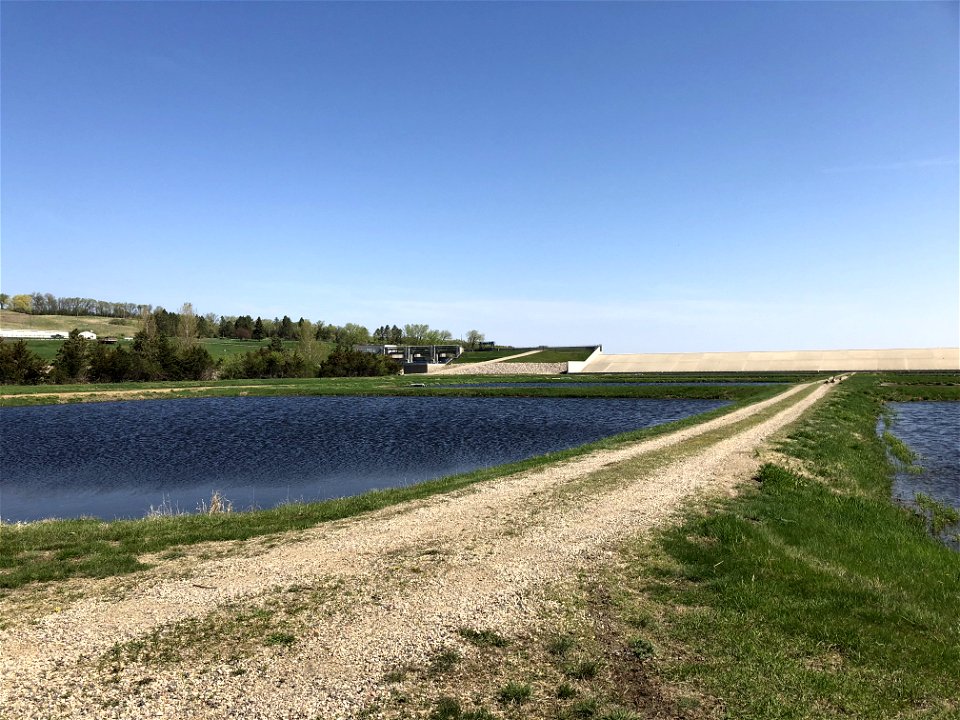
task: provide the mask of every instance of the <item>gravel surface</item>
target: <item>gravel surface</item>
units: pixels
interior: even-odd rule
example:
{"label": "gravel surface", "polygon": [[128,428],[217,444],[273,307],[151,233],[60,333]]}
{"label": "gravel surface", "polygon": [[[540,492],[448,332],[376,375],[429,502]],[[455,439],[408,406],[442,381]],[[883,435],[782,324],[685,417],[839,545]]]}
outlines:
{"label": "gravel surface", "polygon": [[[82,596],[40,616],[19,616],[10,610],[34,589],[24,588],[0,604],[0,612],[9,626],[0,633],[0,718],[353,718],[388,692],[383,676],[397,666],[426,663],[442,647],[464,647],[457,631],[462,627],[491,629],[509,636],[524,627],[535,627],[552,605],[546,587],[603,558],[618,540],[668,521],[683,501],[699,494],[728,490],[752,476],[759,464],[754,451],[834,386],[822,384],[809,395],[766,421],[644,475],[593,488],[576,483],[590,474],[740,420],[808,386],[793,388],[777,397],[679,432],[474,486],[469,489],[271,539],[187,548],[188,556],[128,578],[72,583]],[[157,635],[192,628],[199,621],[208,630],[202,642],[187,643],[183,661],[103,660],[116,643],[136,641],[153,648]],[[291,636],[277,644],[243,642],[244,622],[229,624],[236,613],[300,602]],[[218,625],[235,652],[226,661],[218,644]]]}
{"label": "gravel surface", "polygon": [[476,364],[456,364],[448,365],[430,374],[433,375],[441,374],[446,375],[555,375],[566,372],[568,363],[525,363],[489,361]]}

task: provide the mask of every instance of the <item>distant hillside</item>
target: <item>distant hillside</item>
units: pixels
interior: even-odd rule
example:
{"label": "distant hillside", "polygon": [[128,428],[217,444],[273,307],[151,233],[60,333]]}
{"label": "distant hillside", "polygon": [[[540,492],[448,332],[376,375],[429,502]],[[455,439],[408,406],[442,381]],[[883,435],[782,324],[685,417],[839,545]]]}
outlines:
{"label": "distant hillside", "polygon": [[0,330],[62,330],[69,331],[76,328],[82,331],[88,330],[100,335],[107,335],[134,334],[139,328],[138,320],[88,316],[35,315],[6,310],[0,310]]}

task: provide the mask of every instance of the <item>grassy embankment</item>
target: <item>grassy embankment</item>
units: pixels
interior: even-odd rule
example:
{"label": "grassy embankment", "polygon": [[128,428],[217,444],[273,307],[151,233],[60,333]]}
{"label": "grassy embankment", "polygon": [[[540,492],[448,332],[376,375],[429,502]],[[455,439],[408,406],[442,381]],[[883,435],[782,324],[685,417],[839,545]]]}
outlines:
{"label": "grassy embankment", "polygon": [[[690,508],[682,522],[654,536],[624,543],[616,560],[565,590],[566,616],[556,624],[559,635],[536,639],[522,648],[489,649],[484,663],[517,668],[517,681],[532,689],[531,710],[538,694],[550,693],[552,711],[528,717],[599,718],[667,717],[672,718],[959,718],[960,709],[960,556],[929,537],[923,519],[890,501],[891,462],[876,426],[886,399],[956,399],[957,374],[940,377],[855,375],[789,431],[755,482],[736,498],[716,501],[707,508]],[[460,704],[450,699],[435,704],[433,717],[468,717],[443,710]],[[520,654],[542,658],[533,664],[519,660]],[[485,706],[497,708],[495,695]],[[484,709],[482,717],[501,717]]]}
{"label": "grassy embankment", "polygon": [[549,348],[528,356],[504,361],[508,363],[560,363],[574,361],[585,361],[593,352],[593,348],[559,348],[555,349]]}
{"label": "grassy embankment", "polygon": [[[540,397],[575,397],[711,398],[735,400],[757,392],[760,387],[711,386],[706,381],[687,387],[645,382],[646,378],[638,378],[635,386],[622,384],[635,378],[620,375],[613,379],[596,376],[580,375],[566,377],[547,388],[502,387],[483,387],[482,383],[513,384],[528,382],[544,382],[543,376],[499,376],[493,380],[488,376],[455,376],[445,377],[395,376],[375,378],[348,378],[200,381],[63,385],[0,386],[0,405],[7,407],[29,405],[112,400],[132,400],[161,397],[166,398],[297,395],[430,396],[502,397],[507,396]],[[780,382],[803,382],[819,379],[820,374],[798,374],[749,377],[754,380],[774,379]],[[61,398],[50,394],[67,394]],[[474,387],[456,387],[467,384]]]}
{"label": "grassy embankment", "polygon": [[474,363],[495,360],[534,350],[535,348],[497,348],[489,350],[466,351],[458,357],[450,362],[456,364]]}
{"label": "grassy embankment", "polygon": [[[414,486],[372,492],[360,496],[315,503],[285,505],[268,510],[216,515],[188,515],[108,522],[89,519],[52,521],[0,527],[0,588],[14,588],[33,581],[49,581],[72,577],[101,577],[131,572],[144,567],[137,558],[141,555],[210,540],[236,540],[309,527],[319,523],[351,516],[406,501],[452,491],[475,483],[538,467],[599,449],[611,448],[692,425],[784,391],[782,386],[662,388],[583,387],[505,389],[485,388],[443,388],[439,382],[428,394],[483,397],[519,395],[545,397],[711,397],[732,400],[731,405],[681,421],[614,436],[581,447],[502,466],[425,482]],[[427,388],[401,388],[398,377],[334,381],[303,381],[308,391],[319,387],[332,394],[373,394],[396,395],[403,391],[421,396]]]}

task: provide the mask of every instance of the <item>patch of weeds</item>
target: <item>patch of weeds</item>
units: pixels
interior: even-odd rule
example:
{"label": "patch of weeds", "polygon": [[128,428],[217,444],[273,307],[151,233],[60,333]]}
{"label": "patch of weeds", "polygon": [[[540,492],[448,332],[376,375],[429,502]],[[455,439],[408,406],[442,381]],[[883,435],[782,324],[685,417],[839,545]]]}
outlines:
{"label": "patch of weeds", "polygon": [[915,493],[915,503],[933,535],[939,535],[952,526],[960,523],[960,513],[957,509],[940,502],[925,493]]}
{"label": "patch of weeds", "polygon": [[600,720],[641,720],[641,716],[634,711],[624,708],[617,707],[606,711],[600,716]]}
{"label": "patch of weeds", "polygon": [[388,671],[383,678],[384,682],[389,683],[399,683],[406,679],[410,669],[406,666],[401,666]]}
{"label": "patch of weeds", "polygon": [[497,694],[497,698],[501,703],[506,704],[520,705],[526,702],[530,699],[532,693],[531,686],[526,683],[517,683],[511,681],[502,687]]}
{"label": "patch of weeds", "polygon": [[494,631],[490,630],[475,630],[467,627],[463,627],[458,630],[460,636],[472,644],[479,647],[504,647],[510,644],[508,640]]}
{"label": "patch of weeds", "polygon": [[591,680],[596,677],[598,670],[598,664],[595,660],[588,658],[584,658],[566,666],[563,671],[566,676],[573,679],[584,680]]}
{"label": "patch of weeds", "polygon": [[294,643],[296,639],[294,635],[284,632],[274,632],[266,636],[263,644],[270,646],[288,646]]}
{"label": "patch of weeds", "polygon": [[573,648],[577,644],[571,636],[563,634],[558,634],[551,637],[547,644],[547,649],[550,654],[558,656],[563,656]]}
{"label": "patch of weeds", "polygon": [[645,659],[654,656],[654,646],[647,640],[640,636],[633,636],[628,642],[628,646],[635,657],[639,659]]}
{"label": "patch of weeds", "polygon": [[562,682],[557,688],[555,696],[559,699],[570,699],[576,696],[579,692],[573,686],[566,682]]}
{"label": "patch of weeds", "polygon": [[653,617],[646,610],[638,609],[625,618],[625,622],[636,629],[646,629],[652,626],[654,623]]}
{"label": "patch of weeds", "polygon": [[452,670],[458,664],[461,659],[461,655],[456,649],[450,648],[445,648],[436,652],[431,658],[428,664],[427,670],[429,675],[436,676],[444,674]]}
{"label": "patch of weeds", "polygon": [[444,696],[437,700],[429,716],[429,720],[495,720],[495,716],[491,713],[483,708],[479,708],[471,710],[463,710],[458,700],[452,697]]}
{"label": "patch of weeds", "polygon": [[590,697],[579,701],[574,704],[563,713],[563,717],[578,720],[595,718],[599,710],[599,704],[596,698]]}

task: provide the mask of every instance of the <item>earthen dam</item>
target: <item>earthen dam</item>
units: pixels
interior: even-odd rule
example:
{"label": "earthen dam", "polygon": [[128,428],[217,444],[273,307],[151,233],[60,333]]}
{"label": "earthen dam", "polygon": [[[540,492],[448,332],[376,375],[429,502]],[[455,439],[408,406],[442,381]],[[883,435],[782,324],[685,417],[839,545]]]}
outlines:
{"label": "earthen dam", "polygon": [[583,362],[568,363],[568,373],[678,373],[729,372],[794,372],[809,371],[818,372],[841,371],[960,371],[960,348],[872,349],[805,351],[706,352],[687,353],[604,354],[600,349]]}

